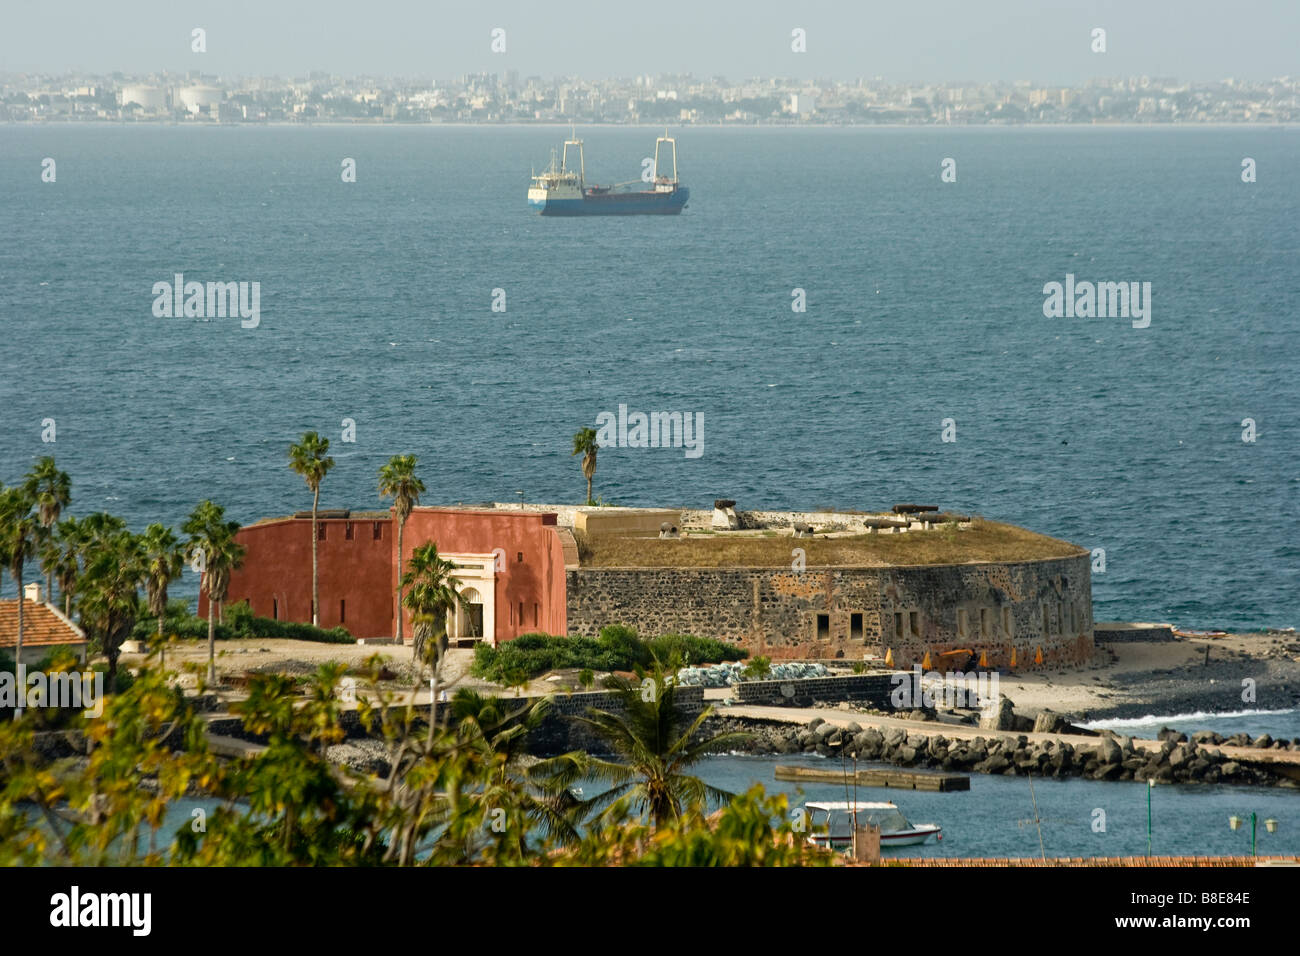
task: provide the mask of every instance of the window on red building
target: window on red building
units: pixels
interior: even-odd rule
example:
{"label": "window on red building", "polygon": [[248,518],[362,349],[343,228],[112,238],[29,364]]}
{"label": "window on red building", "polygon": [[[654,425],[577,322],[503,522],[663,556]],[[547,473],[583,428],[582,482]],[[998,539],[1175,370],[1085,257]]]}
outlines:
{"label": "window on red building", "polygon": [[318,524],[318,540],[326,540],[326,536],[327,524],[322,522]]}
{"label": "window on red building", "polygon": [[345,524],[345,540],[353,540],[354,536],[353,531],[353,525],[350,521]]}
{"label": "window on red building", "polygon": [[372,532],[373,536],[373,540],[382,540],[382,522],[374,522]]}
{"label": "window on red building", "polygon": [[346,618],[345,603],[345,599],[340,599],[340,610],[339,617],[340,623],[345,622]]}

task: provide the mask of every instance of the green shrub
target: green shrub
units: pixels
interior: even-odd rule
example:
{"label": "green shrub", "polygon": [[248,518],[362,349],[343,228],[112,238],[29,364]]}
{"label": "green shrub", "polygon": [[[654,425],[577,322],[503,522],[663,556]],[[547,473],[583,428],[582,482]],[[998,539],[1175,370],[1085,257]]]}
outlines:
{"label": "green shrub", "polygon": [[599,638],[559,637],[542,634],[526,634],[493,648],[482,642],[475,646],[475,657],[470,673],[477,678],[505,684],[523,674],[535,677],[552,670],[571,668],[595,671],[626,671],[649,666],[655,658],[667,663],[675,657],[679,663],[701,664],[744,659],[747,655],[743,650],[715,639],[688,635],[672,634],[644,641],[637,636],[635,630],[624,625],[611,625],[601,629]]}
{"label": "green shrub", "polygon": [[248,601],[241,601],[225,606],[221,616],[221,622],[230,628],[235,634],[247,634],[253,632],[256,618]]}
{"label": "green shrub", "polygon": [[670,659],[674,653],[678,654],[683,664],[691,666],[743,660],[748,656],[747,652],[740,648],[717,639],[685,634],[667,634],[648,640],[648,645],[658,659],[665,661]]}
{"label": "green shrub", "polygon": [[630,669],[634,666],[648,666],[652,660],[647,644],[638,638],[636,630],[621,623],[600,628],[598,642],[602,651],[608,654],[621,663],[612,669]]}
{"label": "green shrub", "polygon": [[[217,640],[260,638],[265,639],[282,638],[327,643],[351,644],[356,640],[342,625],[326,630],[306,623],[276,620],[255,615],[246,600],[225,606],[222,623],[215,624],[214,633]],[[167,635],[189,639],[206,639],[208,632],[208,620],[189,613],[188,605],[183,602],[169,602],[164,628]],[[157,617],[143,615],[132,630],[132,638],[148,642],[157,636]]]}

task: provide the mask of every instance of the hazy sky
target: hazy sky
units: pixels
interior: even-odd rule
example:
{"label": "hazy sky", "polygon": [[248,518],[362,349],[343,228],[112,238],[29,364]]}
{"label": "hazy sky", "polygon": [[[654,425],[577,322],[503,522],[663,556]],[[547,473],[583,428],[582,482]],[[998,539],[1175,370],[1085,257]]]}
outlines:
{"label": "hazy sky", "polygon": [[[0,19],[0,71],[19,72],[191,70],[227,74],[300,74],[310,70],[451,78],[467,72],[518,70],[521,76],[570,73],[592,78],[688,71],[698,75],[856,78],[879,75],[897,81],[1028,80],[1066,85],[1094,77],[1145,74],[1194,80],[1261,79],[1300,72],[1300,0],[779,0],[647,0],[639,3],[523,1],[446,3],[435,0],[128,0],[112,3],[101,0],[5,0]],[[196,25],[207,30],[208,52],[190,52],[190,32]],[[1107,29],[1107,53],[1092,53],[1090,33],[1095,26]],[[795,26],[807,30],[807,53],[792,53],[790,35]],[[497,26],[506,29],[506,53],[490,52],[490,31]]]}

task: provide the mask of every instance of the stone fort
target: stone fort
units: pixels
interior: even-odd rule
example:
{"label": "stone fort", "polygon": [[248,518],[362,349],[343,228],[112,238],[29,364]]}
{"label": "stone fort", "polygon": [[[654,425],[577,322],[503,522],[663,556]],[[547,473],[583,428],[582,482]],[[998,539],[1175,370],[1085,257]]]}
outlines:
{"label": "stone fort", "polygon": [[[1012,525],[941,511],[937,506],[901,504],[887,511],[743,511],[722,498],[710,509],[631,508],[501,503],[477,507],[416,507],[403,532],[403,562],[414,548],[432,540],[453,564],[465,604],[448,615],[447,634],[456,643],[503,642],[527,633],[595,636],[604,625],[623,623],[648,636],[674,632],[716,637],[772,658],[841,659],[887,658],[895,667],[959,669],[976,657],[986,666],[1047,667],[1082,663],[1094,652],[1089,551]],[[341,625],[360,639],[391,639],[395,632],[399,568],[395,520],[390,512],[321,511],[317,520],[322,627]],[[311,512],[248,525],[238,535],[248,554],[230,582],[229,602],[247,600],[259,616],[310,622]]]}

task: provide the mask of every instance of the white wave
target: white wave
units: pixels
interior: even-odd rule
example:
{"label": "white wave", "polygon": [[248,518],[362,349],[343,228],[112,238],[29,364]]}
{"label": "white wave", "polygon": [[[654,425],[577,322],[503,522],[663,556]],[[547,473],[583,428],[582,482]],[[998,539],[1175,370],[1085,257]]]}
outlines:
{"label": "white wave", "polygon": [[1171,726],[1197,721],[1249,717],[1284,715],[1296,713],[1295,708],[1276,710],[1246,710],[1222,712],[1209,712],[1203,711],[1165,716],[1149,715],[1137,718],[1117,719],[1102,719],[1077,725],[1090,729],[1145,725],[1153,723],[1161,723]]}

